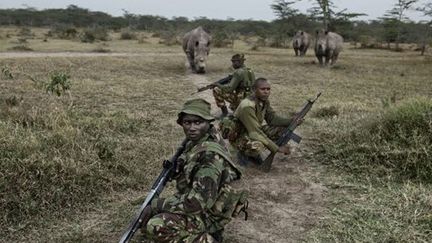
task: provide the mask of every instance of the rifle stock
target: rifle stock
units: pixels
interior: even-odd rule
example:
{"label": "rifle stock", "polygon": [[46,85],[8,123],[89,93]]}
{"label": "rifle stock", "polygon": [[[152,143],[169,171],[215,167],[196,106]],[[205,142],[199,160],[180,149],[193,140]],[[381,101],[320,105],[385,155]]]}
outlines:
{"label": "rifle stock", "polygon": [[[294,133],[295,128],[296,129],[300,122],[306,115],[310,110],[312,106],[321,94],[321,92],[319,92],[313,100],[307,100],[302,109],[296,114],[291,122],[288,126],[283,132],[281,136],[277,141],[276,143],[279,147],[284,145],[286,144],[291,140],[292,140],[297,143],[300,143],[301,139],[301,137]],[[273,160],[276,154],[277,153],[270,153],[264,160],[264,161],[261,167],[263,171],[268,172],[270,171]]]}
{"label": "rifle stock", "polygon": [[178,157],[182,154],[185,149],[186,144],[189,140],[185,139],[170,160],[165,160],[163,164],[163,169],[154,183],[144,202],[129,225],[126,231],[123,235],[119,242],[120,243],[126,243],[130,241],[136,232],[141,226],[142,222],[143,212],[146,206],[150,205],[151,201],[156,197],[159,196],[167,182],[170,178],[175,170],[177,166],[177,161]]}

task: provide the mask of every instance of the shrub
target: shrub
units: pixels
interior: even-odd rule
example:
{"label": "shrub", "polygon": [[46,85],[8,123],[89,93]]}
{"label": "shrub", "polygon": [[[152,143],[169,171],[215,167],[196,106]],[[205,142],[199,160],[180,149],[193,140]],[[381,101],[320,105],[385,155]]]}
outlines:
{"label": "shrub", "polygon": [[103,53],[107,53],[111,52],[111,50],[103,47],[101,46],[100,46],[96,47],[96,48],[92,50],[92,52]]}
{"label": "shrub", "polygon": [[137,35],[129,29],[124,29],[121,31],[120,38],[122,40],[135,40],[137,39]]}
{"label": "shrub", "polygon": [[14,75],[11,70],[8,66],[3,66],[1,69],[2,79],[13,79],[14,77]]}
{"label": "shrub", "polygon": [[18,35],[19,36],[23,38],[33,38],[34,36],[35,35],[31,32],[30,28],[24,27],[20,29]]}
{"label": "shrub", "polygon": [[170,46],[172,45],[181,44],[180,39],[179,41],[178,36],[176,32],[172,31],[163,31],[159,32],[159,37],[160,39],[159,44],[162,44]]}
{"label": "shrub", "polygon": [[8,50],[17,51],[32,51],[34,50],[26,45],[16,45],[18,46],[14,46],[10,48],[8,48]]}
{"label": "shrub", "polygon": [[80,36],[81,42],[88,43],[92,43],[97,40],[104,41],[108,41],[109,39],[108,33],[106,29],[101,27],[96,27],[94,28],[90,28],[86,29],[82,32]]}
{"label": "shrub", "polygon": [[229,38],[228,34],[226,32],[222,31],[218,31],[214,33],[213,38],[213,46],[219,48],[227,47],[231,45],[232,43]]}
{"label": "shrub", "polygon": [[55,72],[51,74],[50,79],[46,86],[46,91],[51,94],[55,94],[58,96],[60,96],[70,89],[71,85],[70,79],[70,75],[67,74],[62,72]]}
{"label": "shrub", "polygon": [[62,39],[75,39],[78,35],[78,30],[74,27],[70,25],[59,24],[55,24],[47,34],[47,36],[51,37],[55,36]]}
{"label": "shrub", "polygon": [[371,117],[365,124],[350,124],[343,129],[343,125],[338,125],[338,130],[328,133],[322,133],[321,135],[323,142],[320,146],[320,153],[316,153],[325,161],[333,163],[337,166],[348,170],[354,173],[391,177],[397,179],[409,179],[427,182],[432,182],[432,141],[432,101],[428,100],[415,100],[396,106],[390,107],[382,112],[378,117]]}

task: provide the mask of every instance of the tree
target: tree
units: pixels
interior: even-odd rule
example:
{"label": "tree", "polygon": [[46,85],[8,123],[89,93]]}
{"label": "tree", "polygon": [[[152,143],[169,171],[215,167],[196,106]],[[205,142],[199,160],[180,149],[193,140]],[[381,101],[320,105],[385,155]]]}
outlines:
{"label": "tree", "polygon": [[425,3],[424,6],[417,8],[417,11],[419,11],[423,12],[424,16],[427,16],[431,18],[430,20],[425,23],[424,22],[426,30],[425,33],[426,33],[423,37],[421,48],[421,55],[424,55],[424,53],[426,50],[426,48],[428,40],[430,40],[430,36],[432,31],[432,2],[427,2],[429,3]]}
{"label": "tree", "polygon": [[336,11],[336,7],[332,0],[308,0],[315,2],[315,6],[307,10],[312,17],[318,20],[322,21],[324,29],[331,30],[335,29],[334,22],[346,22],[353,18],[360,16],[364,16],[367,14],[361,13],[353,13],[347,12],[347,8],[340,11]]}
{"label": "tree", "polygon": [[330,0],[316,0],[314,5],[318,5],[313,7],[308,10],[308,11],[312,17],[322,20],[324,28],[324,29],[328,30],[329,28],[329,24],[331,20],[331,18],[334,13],[333,9],[334,5],[332,1]]}
{"label": "tree", "polygon": [[290,6],[295,3],[295,1],[277,0],[275,1],[275,3],[270,5],[273,10],[273,11],[279,19],[287,19],[294,16],[298,14],[298,9],[295,9]]}
{"label": "tree", "polygon": [[401,30],[403,21],[405,21],[409,20],[405,15],[407,10],[411,9],[414,3],[415,3],[419,0],[397,0],[397,2],[391,10],[387,11],[387,12],[384,16],[384,21],[388,21],[393,23],[394,24],[389,27],[394,28],[395,28],[396,34],[395,40],[396,46],[396,50],[399,50],[399,45],[401,34]]}

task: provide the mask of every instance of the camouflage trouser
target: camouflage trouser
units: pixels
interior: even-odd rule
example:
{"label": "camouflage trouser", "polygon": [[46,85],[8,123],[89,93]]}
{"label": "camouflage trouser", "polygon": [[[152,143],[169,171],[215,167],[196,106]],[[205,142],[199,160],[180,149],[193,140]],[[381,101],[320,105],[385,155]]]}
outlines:
{"label": "camouflage trouser", "polygon": [[230,104],[229,108],[233,111],[237,108],[240,103],[245,96],[246,95],[244,91],[234,92],[226,92],[222,91],[219,87],[215,87],[213,90],[213,94],[217,106],[220,107],[226,106],[224,101],[226,101]]}
{"label": "camouflage trouser", "polygon": [[[235,146],[239,151],[248,156],[256,157],[260,155],[266,148],[264,144],[263,143],[259,141],[253,140],[246,134],[239,136],[235,143]],[[264,132],[272,141],[276,142],[282,134],[282,133],[286,127],[284,126],[272,126],[266,125],[261,128]]]}
{"label": "camouflage trouser", "polygon": [[147,239],[151,240],[155,242],[178,243],[212,243],[217,241],[208,233],[206,232],[206,228],[204,223],[199,217],[189,216],[171,213],[161,213],[152,217],[147,224],[145,234]]}

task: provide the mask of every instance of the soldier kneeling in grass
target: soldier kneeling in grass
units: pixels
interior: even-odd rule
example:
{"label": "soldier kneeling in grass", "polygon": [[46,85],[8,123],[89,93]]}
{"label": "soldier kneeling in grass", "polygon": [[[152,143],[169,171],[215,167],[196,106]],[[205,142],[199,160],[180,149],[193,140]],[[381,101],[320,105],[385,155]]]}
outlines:
{"label": "soldier kneeling in grass", "polygon": [[231,57],[232,65],[234,71],[231,80],[226,84],[217,84],[213,90],[213,94],[217,105],[221,109],[222,113],[222,117],[228,116],[228,110],[225,101],[230,102],[230,108],[233,112],[243,99],[250,95],[252,86],[255,79],[255,75],[253,71],[249,68],[245,66],[244,61],[246,60],[243,54],[236,54]]}
{"label": "soldier kneeling in grass", "polygon": [[[275,142],[281,136],[283,132],[291,122],[292,118],[287,118],[276,115],[269,102],[270,90],[270,84],[265,78],[258,78],[254,83],[252,93],[248,98],[242,100],[235,112],[233,118],[225,118],[221,123],[221,129],[223,137],[228,138],[231,143],[238,149],[238,160],[241,165],[246,165],[251,162],[258,164],[263,164],[260,155],[266,148],[273,153],[280,152],[286,154],[290,154],[290,148],[288,144],[279,147]],[[262,125],[265,120],[266,125]]]}
{"label": "soldier kneeling in grass", "polygon": [[183,128],[187,141],[184,151],[177,161],[178,167],[172,179],[176,181],[177,194],[163,198],[158,198],[152,201],[144,210],[143,216],[142,231],[147,239],[157,242],[222,242],[222,235],[224,227],[229,221],[241,211],[245,210],[247,203],[247,191],[235,189],[233,183],[241,178],[241,172],[232,161],[228,151],[219,142],[211,122],[215,120],[210,114],[210,104],[202,99],[195,99],[186,102],[178,115],[177,123]]}

